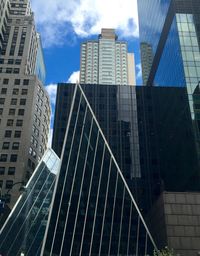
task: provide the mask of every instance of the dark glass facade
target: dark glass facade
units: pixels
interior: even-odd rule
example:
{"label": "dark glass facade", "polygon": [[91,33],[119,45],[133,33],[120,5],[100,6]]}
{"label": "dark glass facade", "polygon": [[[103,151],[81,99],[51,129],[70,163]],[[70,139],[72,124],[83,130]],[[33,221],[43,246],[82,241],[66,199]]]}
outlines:
{"label": "dark glass facade", "polygon": [[42,159],[31,178],[27,185],[26,184],[25,190],[22,195],[17,202],[5,223],[0,232],[0,255],[15,256],[19,256],[23,255],[30,256],[39,256],[41,252],[41,247],[45,232],[48,216],[50,204],[52,199],[53,191],[57,174],[58,174],[60,161],[56,154],[49,148],[44,155]]}
{"label": "dark glass facade", "polygon": [[147,190],[144,195],[149,193],[155,196],[153,199],[160,194],[159,185],[161,190],[170,191],[200,191],[200,174],[198,162],[198,156],[195,143],[195,134],[193,130],[193,122],[191,118],[189,102],[186,88],[176,87],[136,87],[137,97],[138,121],[140,153],[140,162],[141,170],[145,184],[142,188]]}
{"label": "dark glass facade", "polygon": [[[189,101],[191,116],[193,121],[193,125],[195,136],[195,141],[198,153],[199,162],[200,164],[200,140],[199,111],[198,107],[199,97],[200,63],[200,7],[199,0],[192,0],[150,1],[146,5],[145,1],[138,0],[139,19],[140,29],[140,39],[142,43],[148,44],[152,47],[154,55],[151,68],[148,79],[147,85],[166,86],[186,87]],[[155,29],[159,26],[159,29],[157,34],[151,32],[148,24]],[[157,15],[157,9],[162,9],[162,15]],[[148,13],[146,17],[142,13]],[[144,63],[147,60],[143,59]]]}
{"label": "dark glass facade", "polygon": [[[141,87],[101,85],[82,85],[83,90],[92,108],[105,137],[134,196],[143,214],[147,213],[153,203],[163,190],[172,191],[196,191],[200,189],[200,179],[197,154],[195,143],[195,139],[188,98],[187,89],[183,87]],[[88,111],[86,117],[88,121],[82,120],[79,125],[79,118],[80,113],[77,104],[80,104],[80,95],[73,111],[69,127],[69,119],[75,85],[71,84],[59,84],[58,89],[56,107],[56,113],[54,126],[53,147],[56,152],[61,156],[62,146],[65,141],[65,148],[62,163],[60,185],[52,212],[47,241],[49,241],[48,249],[52,243],[52,236],[59,237],[63,232],[63,226],[67,218],[75,218],[77,205],[71,207],[71,203],[70,194],[66,194],[66,198],[62,205],[59,199],[63,193],[70,193],[73,182],[76,189],[80,187],[81,179],[85,180],[81,167],[85,162],[79,163],[79,157],[86,162],[89,155],[93,160],[94,152],[87,151],[87,145],[80,144],[80,142],[87,144],[93,138],[91,146],[88,150],[94,149],[97,144],[97,131],[94,137],[90,137],[90,131],[93,133],[98,127],[94,129],[95,123]],[[58,253],[60,246],[55,240],[55,248],[51,248],[53,253]],[[85,197],[88,198],[88,183],[83,183],[86,192]],[[69,128],[67,142],[64,139],[67,126]],[[85,208],[88,202],[83,202],[83,215],[85,218]],[[55,227],[56,219],[57,221],[57,233],[51,234]],[[58,212],[58,208],[64,209],[62,217]],[[102,150],[97,155],[102,163]],[[84,106],[84,115],[85,113],[85,103],[81,101],[80,109]],[[63,182],[67,182],[69,191],[62,188],[66,186]],[[88,169],[89,181],[92,175],[90,169]],[[95,193],[94,201],[90,203],[95,206],[96,194]],[[83,130],[83,124],[87,124],[86,130]],[[92,168],[91,165],[86,164],[86,168]],[[99,179],[100,174],[96,174],[95,178]],[[68,231],[70,234],[70,227],[66,226]],[[134,225],[137,230],[137,220]],[[77,202],[78,198],[71,200]],[[66,211],[71,214],[66,216]],[[77,121],[77,129],[74,128]],[[73,159],[69,163],[69,157]],[[69,201],[70,205],[64,204]],[[78,196],[80,195],[80,190],[78,190]],[[72,164],[72,168],[67,165]],[[81,170],[81,174],[76,170]],[[86,232],[86,237],[90,238]],[[49,252],[47,248],[46,256]],[[106,175],[105,180],[109,178]],[[76,174],[73,173],[75,168]],[[71,127],[72,120],[74,122]],[[91,124],[93,128],[91,131]],[[77,179],[79,183],[76,184]]]}
{"label": "dark glass facade", "polygon": [[[126,178],[131,178],[134,184],[133,188],[135,197],[142,209],[147,210],[155,199],[163,189],[173,191],[194,191],[198,189],[199,175],[199,169],[197,159],[197,151],[195,145],[195,137],[192,126],[193,122],[191,118],[190,109],[186,88],[180,87],[134,87],[128,86],[124,87],[104,85],[81,85],[88,99],[116,159]],[[59,84],[58,89],[56,107],[56,113],[54,126],[53,149],[60,156],[63,143],[74,87],[72,84]],[[194,97],[197,101],[199,95],[197,91]],[[200,105],[196,102],[196,109]],[[192,179],[196,180],[193,184]]]}
{"label": "dark glass facade", "polygon": [[[135,155],[139,157],[138,130],[134,131],[137,119],[136,104],[135,98],[136,94],[134,87],[126,87],[90,85],[81,86],[91,102],[91,108],[80,86],[67,84],[59,86],[57,98],[57,106],[54,130],[54,146],[60,150],[59,142],[63,145],[61,156],[62,163],[51,213],[43,247],[43,255],[133,255],[144,255],[148,252],[152,252],[152,246],[145,229],[141,217],[133,200],[132,196],[137,197],[136,191],[137,183],[141,176],[138,159],[134,159]],[[64,128],[62,124],[65,112],[66,121],[66,134],[59,137],[59,131],[56,127]],[[63,108],[65,103],[70,104],[70,111]],[[111,150],[115,150],[116,160]],[[136,150],[130,155],[133,146]],[[130,113],[134,114],[132,120],[130,118]],[[58,143],[56,137],[61,138]],[[95,112],[98,113],[96,118]]]}

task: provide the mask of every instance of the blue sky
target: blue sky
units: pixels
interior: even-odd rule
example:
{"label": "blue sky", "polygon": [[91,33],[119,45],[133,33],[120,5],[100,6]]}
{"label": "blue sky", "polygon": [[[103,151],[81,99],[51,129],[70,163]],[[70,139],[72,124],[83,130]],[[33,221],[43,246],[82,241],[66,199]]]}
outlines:
{"label": "blue sky", "polygon": [[43,45],[47,76],[46,77],[46,87],[50,95],[53,111],[55,106],[56,88],[56,84],[59,82],[75,82],[80,68],[80,46],[82,42],[88,39],[96,39],[102,28],[115,28],[118,36],[119,40],[127,40],[129,52],[134,52],[136,64],[137,83],[141,85],[141,69],[139,53],[139,44],[138,39],[139,35],[138,28],[137,5],[137,0],[48,0],[48,2],[41,0],[31,0],[31,4],[35,15],[35,19],[38,32],[40,32]]}

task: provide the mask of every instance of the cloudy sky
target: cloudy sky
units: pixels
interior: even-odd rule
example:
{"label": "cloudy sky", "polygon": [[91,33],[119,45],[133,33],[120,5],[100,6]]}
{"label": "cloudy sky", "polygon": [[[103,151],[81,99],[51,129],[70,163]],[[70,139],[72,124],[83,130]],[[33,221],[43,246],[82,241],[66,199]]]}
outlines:
{"label": "cloudy sky", "polygon": [[138,77],[137,82],[141,84],[141,79],[138,38],[139,34],[138,29],[137,6],[137,0],[48,0],[48,2],[43,0],[31,0],[32,8],[35,14],[35,18],[37,29],[41,34],[44,50],[44,54],[47,72],[46,83],[47,89],[51,97],[53,109],[56,95],[56,82],[75,82],[79,73],[80,65],[80,43],[88,39],[96,39],[102,28],[115,28],[117,32],[119,40],[127,40],[129,52],[134,52],[136,60],[136,72]]}

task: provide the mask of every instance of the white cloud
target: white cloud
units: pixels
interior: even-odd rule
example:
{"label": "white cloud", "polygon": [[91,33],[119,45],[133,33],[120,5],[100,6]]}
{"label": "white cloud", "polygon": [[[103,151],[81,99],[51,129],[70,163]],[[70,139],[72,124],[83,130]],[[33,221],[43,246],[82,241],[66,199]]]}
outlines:
{"label": "white cloud", "polygon": [[57,90],[57,84],[50,84],[46,86],[45,87],[49,95],[50,99],[52,112],[51,113],[51,118],[50,129],[48,139],[48,146],[50,147],[52,142],[53,130],[54,115],[55,109],[56,98]]}
{"label": "white cloud", "polygon": [[137,79],[142,78],[142,70],[141,63],[140,63],[136,65],[136,75]]}
{"label": "white cloud", "polygon": [[[114,28],[120,30],[120,36],[127,37],[138,37],[138,29],[137,6],[137,0],[77,0],[48,0],[48,2],[39,0],[32,0],[32,7],[36,17],[36,21],[41,31],[45,46],[50,46],[54,44],[58,44],[73,39],[70,38],[73,34],[80,37],[86,37],[100,33],[102,27],[109,28]],[[70,37],[68,36],[70,32]]]}
{"label": "white cloud", "polygon": [[53,133],[53,128],[50,128],[48,138],[48,147],[51,147],[52,143]]}
{"label": "white cloud", "polygon": [[55,106],[56,98],[57,88],[57,84],[50,84],[46,86],[45,87],[49,95],[52,107],[53,106]]}
{"label": "white cloud", "polygon": [[79,82],[79,79],[80,71],[76,71],[72,73],[69,78],[67,82],[70,83],[74,83]]}

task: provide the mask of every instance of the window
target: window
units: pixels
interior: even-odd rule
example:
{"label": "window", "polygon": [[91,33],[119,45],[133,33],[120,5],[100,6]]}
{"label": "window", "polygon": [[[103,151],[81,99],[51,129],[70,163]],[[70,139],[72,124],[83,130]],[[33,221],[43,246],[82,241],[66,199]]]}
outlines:
{"label": "window", "polygon": [[5,101],[5,98],[0,98],[0,105],[4,105]]}
{"label": "window", "polygon": [[15,167],[9,167],[8,170],[8,175],[14,175],[15,173]]}
{"label": "window", "polygon": [[14,60],[12,59],[8,59],[8,64],[14,64]]}
{"label": "window", "polygon": [[19,148],[20,143],[18,142],[13,142],[12,147],[13,150],[18,150]]}
{"label": "window", "polygon": [[6,183],[6,189],[11,189],[13,185],[13,181],[11,180],[7,180]]}
{"label": "window", "polygon": [[21,64],[21,60],[20,59],[16,59],[15,62],[16,65],[20,65]]}
{"label": "window", "polygon": [[4,64],[4,59],[0,59],[0,64]]}
{"label": "window", "polygon": [[5,173],[5,167],[0,166],[0,175],[4,175]]}
{"label": "window", "polygon": [[24,79],[23,81],[23,85],[29,85],[29,80],[28,79]]}
{"label": "window", "polygon": [[23,124],[23,120],[19,120],[19,118],[16,122],[16,126],[21,127]]}
{"label": "window", "polygon": [[11,103],[9,104],[13,105],[17,105],[17,99],[16,98],[12,98],[11,101]]}
{"label": "window", "polygon": [[10,162],[17,162],[17,158],[19,156],[16,154],[11,154],[10,158]]}
{"label": "window", "polygon": [[20,99],[20,105],[26,105],[26,99]]}
{"label": "window", "polygon": [[20,79],[15,79],[14,84],[16,85],[20,85]]}
{"label": "window", "polygon": [[9,115],[15,115],[15,109],[9,109]]}
{"label": "window", "polygon": [[14,138],[20,138],[21,136],[21,131],[15,131],[14,136]]}
{"label": "window", "polygon": [[21,95],[22,94],[23,95],[27,95],[28,91],[27,89],[22,89]]}
{"label": "window", "polygon": [[12,73],[12,68],[6,68],[6,73]]}
{"label": "window", "polygon": [[7,154],[1,154],[0,157],[0,162],[6,162],[7,160]]}
{"label": "window", "polygon": [[24,109],[19,109],[18,111],[18,115],[23,116],[25,111]]}
{"label": "window", "polygon": [[3,79],[3,83],[4,85],[8,85],[9,81],[9,79],[5,79],[7,78]]}
{"label": "window", "polygon": [[14,68],[13,73],[15,74],[19,74],[19,68]]}
{"label": "window", "polygon": [[0,109],[0,115],[4,114],[3,113],[3,109],[1,107]]}
{"label": "window", "polygon": [[2,148],[3,149],[9,149],[10,143],[11,142],[4,142]]}
{"label": "window", "polygon": [[35,163],[30,160],[32,159],[28,159],[28,165],[33,171],[35,168]]}
{"label": "window", "polygon": [[1,90],[1,94],[6,94],[7,92],[7,88],[2,88]]}
{"label": "window", "polygon": [[14,90],[13,88],[13,95],[18,95],[19,93],[19,89],[15,88]]}
{"label": "window", "polygon": [[10,130],[6,130],[5,133],[5,137],[10,138],[12,134],[12,131]]}
{"label": "window", "polygon": [[14,120],[12,119],[8,119],[7,122],[7,126],[13,126]]}

